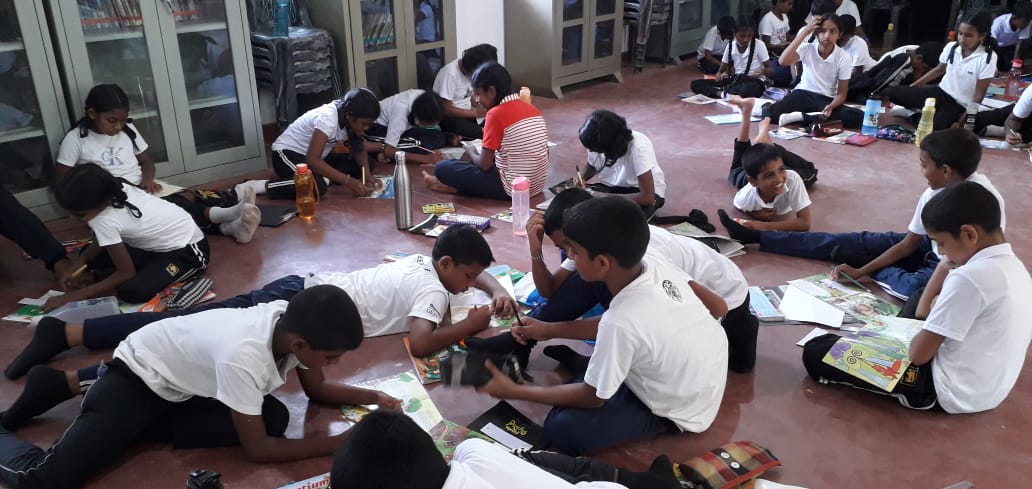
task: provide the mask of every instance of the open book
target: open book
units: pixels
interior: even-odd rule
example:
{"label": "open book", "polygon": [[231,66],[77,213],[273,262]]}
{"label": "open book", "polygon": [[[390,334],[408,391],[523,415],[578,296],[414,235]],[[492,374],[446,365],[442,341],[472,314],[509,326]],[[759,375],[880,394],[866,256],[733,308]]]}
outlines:
{"label": "open book", "polygon": [[909,353],[910,342],[923,328],[923,321],[887,316],[880,316],[855,332],[838,340],[824,357],[823,362],[858,378],[891,392],[903,376],[910,364]]}

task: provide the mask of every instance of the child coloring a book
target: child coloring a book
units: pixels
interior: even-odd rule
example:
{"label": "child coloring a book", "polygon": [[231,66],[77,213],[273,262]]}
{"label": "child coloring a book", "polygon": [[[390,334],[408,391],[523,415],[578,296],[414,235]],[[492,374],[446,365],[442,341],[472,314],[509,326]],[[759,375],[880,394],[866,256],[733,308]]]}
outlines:
{"label": "child coloring a book", "polygon": [[[96,164],[113,175],[152,194],[162,191],[162,186],[155,179],[155,164],[147,153],[148,145],[129,117],[130,103],[128,96],[122,88],[114,84],[103,84],[92,87],[85,101],[84,114],[62,140],[57,156],[55,169],[58,181],[77,165],[88,163]],[[202,230],[232,237],[239,243],[247,243],[252,239],[261,219],[260,210],[254,204],[254,193],[245,186],[237,186],[233,192],[183,191],[167,195],[164,199],[184,209]]]}

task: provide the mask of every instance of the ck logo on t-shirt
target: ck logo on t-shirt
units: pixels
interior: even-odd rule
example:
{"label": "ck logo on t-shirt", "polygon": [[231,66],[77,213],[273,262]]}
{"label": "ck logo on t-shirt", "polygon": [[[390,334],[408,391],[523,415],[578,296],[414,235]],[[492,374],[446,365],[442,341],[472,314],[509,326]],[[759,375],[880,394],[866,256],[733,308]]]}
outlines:
{"label": "ck logo on t-shirt", "polygon": [[681,302],[682,298],[678,288],[669,280],[665,280],[662,282],[662,286],[667,295],[672,299],[678,302]]}
{"label": "ck logo on t-shirt", "polygon": [[128,162],[124,161],[119,157],[119,153],[125,148],[110,146],[101,154],[101,158],[106,166],[121,166],[129,164]]}

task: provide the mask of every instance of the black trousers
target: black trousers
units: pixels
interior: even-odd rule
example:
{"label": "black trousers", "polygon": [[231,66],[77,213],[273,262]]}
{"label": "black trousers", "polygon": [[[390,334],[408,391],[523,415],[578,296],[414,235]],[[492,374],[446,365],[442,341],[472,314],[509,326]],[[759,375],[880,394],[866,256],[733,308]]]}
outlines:
{"label": "black trousers", "polygon": [[1012,62],[1016,54],[1016,45],[1012,45],[1010,46],[998,46],[996,50],[998,58],[997,65],[998,72],[1007,72],[1011,70],[1012,66]]}
{"label": "black trousers", "polygon": [[53,236],[41,221],[30,211],[26,208],[8,191],[0,187],[0,234],[15,242],[20,248],[33,257],[43,260],[47,268],[52,270],[55,263],[67,257],[65,249]]}
{"label": "black trousers", "polygon": [[[777,149],[785,166],[799,174],[807,188],[811,187],[817,180],[817,170],[813,163],[775,143],[774,145]],[[742,165],[741,157],[753,144],[748,141],[740,141],[735,138],[733,156],[728,178],[729,183],[738,190],[748,184],[748,175]]]}
{"label": "black trousers", "polygon": [[[17,489],[31,489],[78,488],[93,475],[102,471],[117,460],[136,442],[153,439],[179,415],[209,417],[231,416],[229,409],[220,403],[215,406],[209,401],[175,403],[167,401],[157,395],[119,360],[114,360],[104,374],[84,396],[81,412],[59,440],[46,451],[17,437],[0,427],[0,482]],[[224,446],[233,440],[225,438],[226,429],[222,426],[212,426],[209,419],[199,424],[217,428],[218,434],[199,429],[194,432],[199,438],[192,440],[197,447]],[[267,433],[273,427],[281,436],[286,427],[285,417],[286,407],[268,395],[264,401],[271,406],[278,402],[280,407],[268,409],[279,413],[278,426],[271,426],[270,419],[266,420]]]}
{"label": "black trousers", "polygon": [[[612,186],[600,183],[589,184],[590,189],[598,192],[616,194],[630,194],[642,192],[639,187],[632,187]],[[640,206],[641,209],[647,220],[650,220],[657,211],[665,205],[665,198],[656,194],[656,199],[654,204],[649,206]]]}
{"label": "black trousers", "polygon": [[[400,150],[410,153],[417,154],[427,154],[427,150],[435,150],[444,147],[447,143],[445,134],[438,128],[425,128],[413,127],[403,132],[398,143],[395,147]],[[385,126],[374,123],[370,128],[365,131],[364,138],[368,141],[384,143],[388,128]]]}
{"label": "black trousers", "polygon": [[[822,112],[826,106],[833,101],[834,98],[806,90],[794,89],[780,101],[765,107],[763,114],[770,117],[773,123],[777,124],[781,115],[794,112]],[[845,128],[859,128],[862,124],[863,112],[854,108],[841,105],[831,113],[830,119],[841,120]]]}
{"label": "black trousers", "polygon": [[211,222],[207,215],[207,209],[213,207],[222,207],[235,205],[238,201],[234,190],[229,190],[222,193],[204,190],[185,190],[165,197],[162,199],[174,204],[189,213],[196,224],[206,233],[221,234],[218,225]]}
{"label": "black trousers", "polygon": [[[296,164],[307,163],[307,156],[288,150],[272,151],[272,159],[273,167],[278,179],[269,182],[267,186],[268,196],[273,199],[295,199],[296,196],[293,179],[296,172]],[[323,159],[333,168],[351,176],[352,178],[361,179],[361,168],[350,153],[331,153]],[[319,196],[324,196],[329,186],[323,176],[313,171],[313,175]],[[369,163],[371,169],[374,160],[370,159]],[[372,178],[372,175],[367,175],[367,178]]]}
{"label": "black trousers", "polygon": [[469,140],[482,139],[483,135],[483,128],[478,123],[475,118],[466,118],[452,117],[445,115],[440,122],[441,130],[445,133],[457,134],[465,140]]}
{"label": "black trousers", "polygon": [[[890,101],[894,104],[902,106],[912,110],[922,110],[927,98],[936,98],[936,110],[933,125],[934,130],[949,128],[960,119],[961,115],[966,114],[966,108],[960,104],[951,96],[944,91],[938,86],[900,87],[887,89]],[[919,115],[915,116],[919,119]]]}
{"label": "black trousers", "polygon": [[721,323],[728,338],[729,352],[729,370],[740,373],[748,373],[754,369],[756,361],[756,352],[759,322],[750,309],[748,296],[745,301],[739,306],[729,310]]}
{"label": "black trousers", "polygon": [[651,470],[647,472],[635,472],[620,468],[586,457],[576,457],[548,451],[515,451],[515,455],[540,468],[572,484],[597,481],[614,482],[629,489],[664,489],[681,487],[672,470]]}
{"label": "black trousers", "polygon": [[[177,250],[159,253],[142,250],[126,246],[136,269],[135,276],[117,288],[116,295],[120,300],[130,303],[142,303],[148,301],[169,285],[203,273],[207,268],[210,257],[209,241],[205,238],[198,242]],[[98,257],[88,263],[89,268],[93,270],[113,270],[113,263],[106,252],[102,252]]]}
{"label": "black trousers", "polygon": [[841,384],[896,398],[905,407],[918,410],[929,410],[937,406],[937,397],[933,382],[931,362],[918,366],[910,365],[891,393],[823,362],[823,358],[840,337],[831,333],[811,339],[803,348],[803,364],[811,378],[820,383],[826,384],[830,383]]}
{"label": "black trousers", "polygon": [[[1003,127],[1008,117],[1011,115],[1014,106],[1013,104],[1008,106],[996,109],[980,112],[976,115],[975,126],[975,132],[980,134],[984,131],[986,127],[991,125]],[[1022,136],[1022,140],[1026,143],[1032,141],[1032,121],[1026,119],[1019,132]]]}

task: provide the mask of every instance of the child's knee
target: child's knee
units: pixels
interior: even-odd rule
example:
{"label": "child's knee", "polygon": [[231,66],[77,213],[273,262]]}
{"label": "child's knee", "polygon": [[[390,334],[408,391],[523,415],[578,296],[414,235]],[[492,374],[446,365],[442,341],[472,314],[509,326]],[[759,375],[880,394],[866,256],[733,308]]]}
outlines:
{"label": "child's knee", "polygon": [[160,290],[155,291],[140,287],[140,285],[130,282],[119,286],[116,290],[116,296],[120,301],[133,304],[145,303],[155,296]]}
{"label": "child's knee", "polygon": [[815,381],[819,381],[824,377],[820,372],[826,368],[834,368],[823,363],[824,358],[839,339],[839,335],[830,334],[826,334],[812,339],[804,345],[803,350],[802,358],[804,366],[809,376]]}
{"label": "child's knee", "polygon": [[584,441],[585,437],[583,431],[586,424],[582,418],[580,410],[569,408],[553,408],[549,413],[543,425],[545,437],[549,445],[561,453],[575,456],[584,454],[586,450]]}

